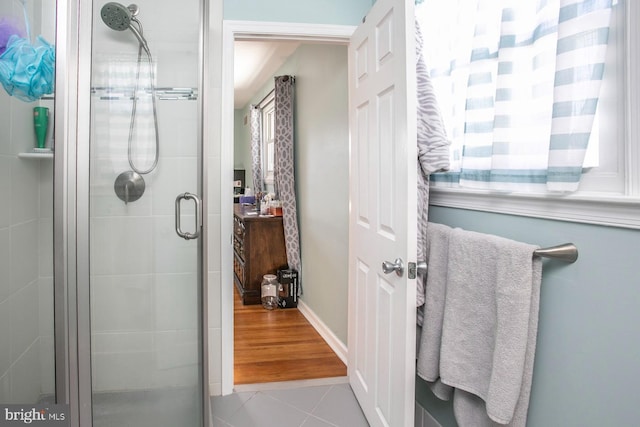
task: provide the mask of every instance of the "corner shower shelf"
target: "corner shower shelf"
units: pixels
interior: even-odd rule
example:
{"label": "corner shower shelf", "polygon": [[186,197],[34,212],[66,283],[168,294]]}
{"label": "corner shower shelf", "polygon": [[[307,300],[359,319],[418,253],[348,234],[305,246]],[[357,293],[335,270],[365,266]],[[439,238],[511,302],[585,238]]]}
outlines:
{"label": "corner shower shelf", "polygon": [[52,150],[51,152],[37,153],[39,152],[29,152],[19,153],[18,156],[19,158],[30,159],[53,159],[54,155]]}

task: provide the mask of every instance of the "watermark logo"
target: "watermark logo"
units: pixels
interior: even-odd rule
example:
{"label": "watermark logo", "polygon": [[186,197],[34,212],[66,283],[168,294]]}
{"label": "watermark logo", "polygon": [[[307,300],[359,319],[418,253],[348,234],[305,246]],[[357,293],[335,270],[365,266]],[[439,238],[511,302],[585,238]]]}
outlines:
{"label": "watermark logo", "polygon": [[27,425],[41,427],[69,427],[69,405],[57,405],[51,404],[49,405],[0,405],[0,427],[26,426]]}

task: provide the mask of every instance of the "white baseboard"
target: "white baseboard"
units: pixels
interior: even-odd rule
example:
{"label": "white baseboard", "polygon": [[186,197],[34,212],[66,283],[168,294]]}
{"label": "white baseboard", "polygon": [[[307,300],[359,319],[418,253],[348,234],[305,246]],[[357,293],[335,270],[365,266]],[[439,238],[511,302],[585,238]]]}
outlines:
{"label": "white baseboard", "polygon": [[222,390],[221,383],[211,383],[210,381],[209,386],[209,395],[212,396],[221,396],[222,394]]}
{"label": "white baseboard", "polygon": [[334,377],[304,380],[285,381],[279,382],[261,383],[237,385],[234,388],[234,393],[249,392],[255,392],[269,390],[285,390],[308,387],[333,385],[340,384],[349,384],[349,379],[345,376],[343,377]]}
{"label": "white baseboard", "polygon": [[298,309],[309,322],[327,343],[334,352],[342,361],[346,366],[348,359],[348,351],[347,347],[315,313],[300,299],[298,299]]}

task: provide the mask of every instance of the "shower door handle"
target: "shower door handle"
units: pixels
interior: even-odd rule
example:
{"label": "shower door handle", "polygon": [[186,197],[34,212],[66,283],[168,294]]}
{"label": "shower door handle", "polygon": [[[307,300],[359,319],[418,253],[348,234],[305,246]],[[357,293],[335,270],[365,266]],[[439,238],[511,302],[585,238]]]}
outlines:
{"label": "shower door handle", "polygon": [[[186,192],[185,193],[178,195],[175,201],[175,223],[176,233],[181,237],[187,240],[197,239],[200,235],[202,226],[201,205],[201,200],[197,195]],[[195,204],[196,211],[195,212],[195,231],[192,233],[182,231],[181,226],[181,204],[182,200],[192,200]]]}

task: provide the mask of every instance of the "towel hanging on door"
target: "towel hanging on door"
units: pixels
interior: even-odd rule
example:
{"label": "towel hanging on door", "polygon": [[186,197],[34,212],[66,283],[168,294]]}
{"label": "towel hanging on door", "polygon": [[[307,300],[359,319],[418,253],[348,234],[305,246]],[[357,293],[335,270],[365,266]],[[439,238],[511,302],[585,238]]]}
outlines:
{"label": "towel hanging on door", "polygon": [[[417,98],[417,120],[418,178],[417,201],[418,205],[417,244],[417,260],[427,260],[424,252],[426,241],[426,230],[428,218],[429,188],[429,174],[436,172],[449,170],[449,150],[450,142],[447,137],[434,91],[423,54],[423,39],[417,19],[415,25],[416,58]],[[416,281],[417,291],[416,307],[422,306],[424,302],[424,295],[425,277],[421,273]],[[422,313],[418,312],[418,319]]]}

